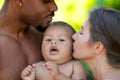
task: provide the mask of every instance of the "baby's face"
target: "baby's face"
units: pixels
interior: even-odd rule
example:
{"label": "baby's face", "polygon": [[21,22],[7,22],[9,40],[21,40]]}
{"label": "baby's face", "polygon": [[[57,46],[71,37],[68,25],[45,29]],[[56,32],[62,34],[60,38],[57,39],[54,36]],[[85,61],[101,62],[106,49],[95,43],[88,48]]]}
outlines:
{"label": "baby's face", "polygon": [[42,54],[46,62],[47,61],[52,61],[56,63],[57,64],[62,64],[68,61],[72,58],[72,35],[70,31],[71,31],[69,27],[57,25],[52,26],[48,27],[49,28],[45,31],[42,45]]}

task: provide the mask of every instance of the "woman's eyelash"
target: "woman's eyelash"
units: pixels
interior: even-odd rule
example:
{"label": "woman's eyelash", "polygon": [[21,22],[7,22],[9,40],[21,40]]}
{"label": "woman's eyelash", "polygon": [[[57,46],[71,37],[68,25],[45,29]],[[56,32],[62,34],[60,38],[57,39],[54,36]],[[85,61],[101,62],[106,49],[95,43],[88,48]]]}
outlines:
{"label": "woman's eyelash", "polygon": [[81,35],[84,33],[80,32]]}

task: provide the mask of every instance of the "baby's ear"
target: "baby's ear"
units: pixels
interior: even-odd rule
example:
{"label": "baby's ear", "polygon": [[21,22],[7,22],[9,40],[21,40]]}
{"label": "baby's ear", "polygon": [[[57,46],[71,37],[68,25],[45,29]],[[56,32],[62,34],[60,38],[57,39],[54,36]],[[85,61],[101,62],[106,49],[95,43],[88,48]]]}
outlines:
{"label": "baby's ear", "polygon": [[104,50],[104,45],[100,42],[96,42],[95,45],[94,50],[95,48],[95,54],[99,54],[103,52]]}

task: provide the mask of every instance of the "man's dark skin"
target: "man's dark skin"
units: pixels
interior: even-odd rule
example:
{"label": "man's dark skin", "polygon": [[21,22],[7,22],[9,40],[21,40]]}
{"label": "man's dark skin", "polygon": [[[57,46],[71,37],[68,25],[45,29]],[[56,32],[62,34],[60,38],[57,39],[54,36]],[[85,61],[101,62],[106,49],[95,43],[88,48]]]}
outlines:
{"label": "man's dark skin", "polygon": [[21,80],[20,75],[21,72],[27,65],[35,63],[41,60],[43,60],[40,49],[41,47],[42,35],[43,33],[36,30],[37,27],[38,29],[38,26],[41,26],[45,28],[52,20],[52,19],[55,10],[56,12],[57,8],[57,7],[54,1],[55,0],[5,0],[4,6],[2,8],[0,12],[0,80]]}

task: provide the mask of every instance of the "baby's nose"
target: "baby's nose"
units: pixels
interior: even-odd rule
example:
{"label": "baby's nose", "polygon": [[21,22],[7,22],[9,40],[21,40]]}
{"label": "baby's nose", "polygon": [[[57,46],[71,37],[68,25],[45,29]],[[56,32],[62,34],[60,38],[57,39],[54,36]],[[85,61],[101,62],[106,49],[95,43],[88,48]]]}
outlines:
{"label": "baby's nose", "polygon": [[52,39],[51,44],[56,44],[56,42],[57,41],[53,40]]}

